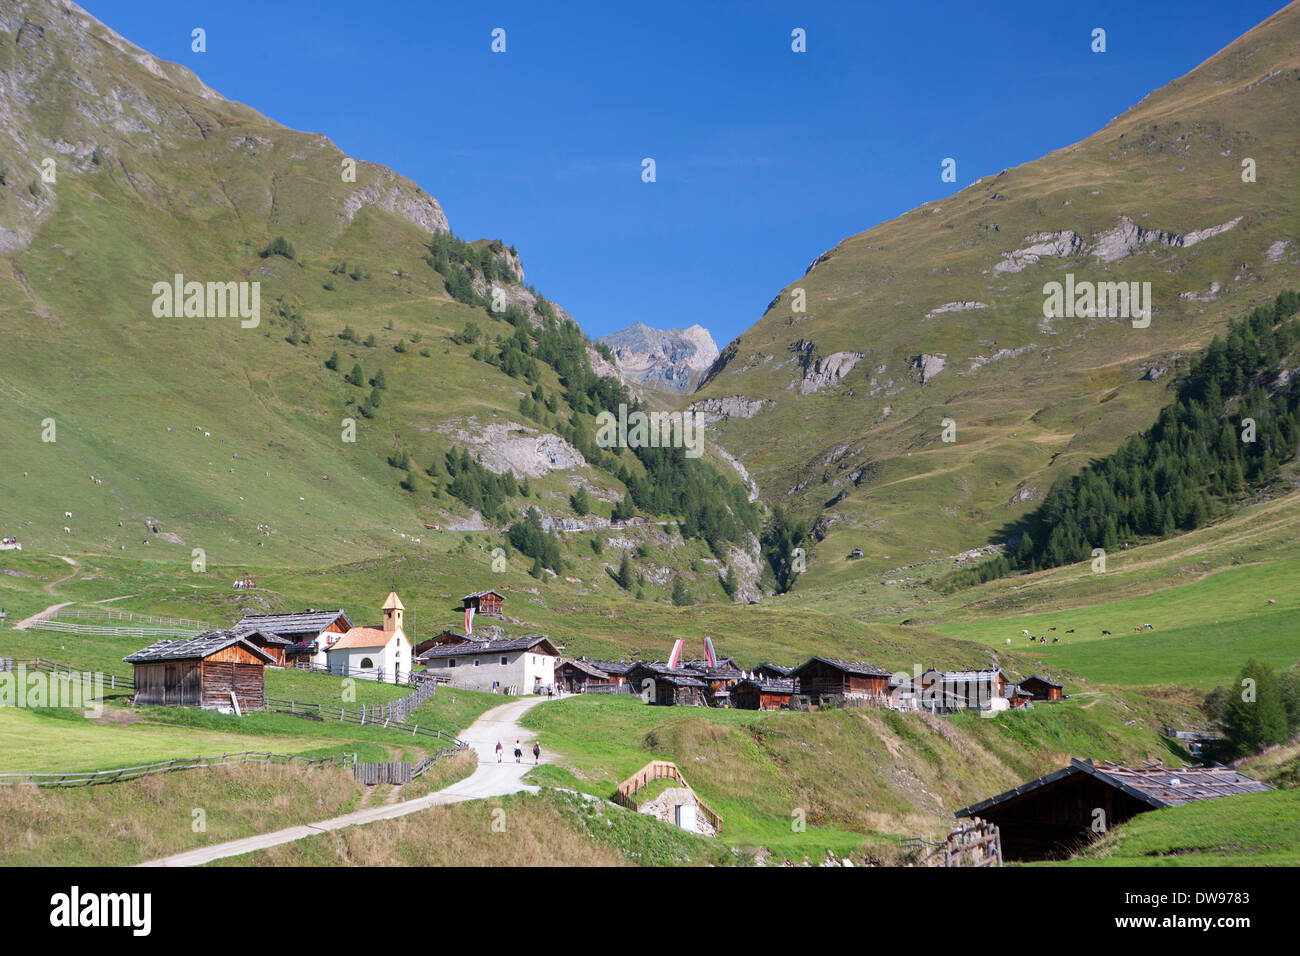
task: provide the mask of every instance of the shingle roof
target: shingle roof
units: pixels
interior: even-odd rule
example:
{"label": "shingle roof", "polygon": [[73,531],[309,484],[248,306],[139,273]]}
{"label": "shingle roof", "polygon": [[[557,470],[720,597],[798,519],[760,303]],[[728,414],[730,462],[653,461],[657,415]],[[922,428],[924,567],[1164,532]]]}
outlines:
{"label": "shingle roof", "polygon": [[1202,767],[1170,768],[1159,765],[1131,768],[1109,763],[1095,764],[1091,761],[1072,758],[1069,766],[957,811],[956,817],[974,816],[990,808],[1023,796],[1054,782],[1079,773],[1085,773],[1156,809],[1180,805],[1201,800],[1246,793],[1267,791],[1274,788],[1227,767]]}
{"label": "shingle roof", "polygon": [[474,592],[464,596],[461,600],[463,601],[481,597],[489,594],[493,594],[504,599],[505,596],[499,592],[490,589],[484,591]]}
{"label": "shingle roof", "polygon": [[625,675],[635,666],[637,662],[620,661],[613,661],[597,659],[588,659],[584,657],[582,660],[590,664],[611,675]]}
{"label": "shingle roof", "polygon": [[756,687],[762,693],[785,694],[793,694],[795,683],[794,679],[787,679],[775,678],[771,679],[755,677],[743,679],[737,683],[736,688],[747,685]]}
{"label": "shingle roof", "polygon": [[394,591],[389,594],[380,610],[387,610],[392,609],[401,610],[405,610],[404,606]]}
{"label": "shingle roof", "polygon": [[255,638],[259,638],[269,644],[280,646],[294,645],[294,641],[289,638],[265,631],[261,630],[254,630],[252,631],[243,631],[239,632],[241,636],[251,641]]}
{"label": "shingle roof", "polygon": [[788,676],[792,674],[795,669],[794,667],[787,667],[764,661],[757,665],[753,671],[768,670],[783,676]]}
{"label": "shingle roof", "polygon": [[867,662],[857,661],[849,661],[819,656],[815,656],[792,670],[791,674],[796,674],[802,671],[813,663],[818,661],[826,663],[846,672],[865,676],[886,677],[892,676],[889,671]]}
{"label": "shingle roof", "polygon": [[545,643],[548,653],[556,657],[560,654],[546,635],[532,635],[524,637],[435,646],[418,656],[422,660],[446,657],[453,657],[531,649],[540,643]]}
{"label": "shingle roof", "polygon": [[1039,681],[1049,686],[1060,688],[1064,688],[1064,684],[1040,675],[1035,674],[1022,680],[1021,684],[1031,680]]}
{"label": "shingle roof", "polygon": [[294,635],[310,633],[320,633],[341,617],[349,629],[353,626],[342,609],[331,611],[310,611],[282,614],[247,615],[234,625],[234,630],[241,633],[256,630],[282,635]]}
{"label": "shingle roof", "polygon": [[597,679],[606,680],[610,678],[609,674],[595,666],[591,663],[581,659],[563,658],[558,662],[557,667],[565,665],[569,665]]}
{"label": "shingle roof", "polygon": [[186,639],[171,639],[161,640],[122,659],[126,663],[143,663],[170,660],[185,660],[205,658],[228,647],[237,644],[269,663],[274,663],[274,658],[264,650],[251,643],[243,636],[232,631],[211,631]]}

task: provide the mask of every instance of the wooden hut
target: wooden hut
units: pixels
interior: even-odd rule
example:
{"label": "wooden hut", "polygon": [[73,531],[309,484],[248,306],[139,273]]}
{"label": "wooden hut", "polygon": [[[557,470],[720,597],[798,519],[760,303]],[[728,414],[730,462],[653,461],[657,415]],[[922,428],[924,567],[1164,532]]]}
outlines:
{"label": "wooden hut", "polygon": [[503,614],[504,595],[494,590],[475,592],[463,597],[462,602],[464,610],[474,609],[477,614],[487,615],[501,618]]}
{"label": "wooden hut", "polygon": [[1034,675],[1021,681],[1019,685],[1020,689],[1029,693],[1033,701],[1056,701],[1061,699],[1064,685],[1061,683],[1039,675]]}
{"label": "wooden hut", "polygon": [[791,676],[799,681],[800,693],[809,697],[836,696],[851,698],[886,700],[889,692],[890,672],[875,665],[859,661],[848,661],[815,656],[794,670]]}
{"label": "wooden hut", "polygon": [[750,673],[756,677],[768,680],[777,680],[790,679],[795,669],[794,667],[787,667],[764,661],[756,666]]}
{"label": "wooden hut", "polygon": [[245,615],[234,627],[234,631],[242,635],[259,632],[289,639],[290,643],[285,646],[285,664],[291,666],[312,664],[323,669],[327,664],[327,649],[353,627],[344,610],[313,610],[283,614]]}
{"label": "wooden hut", "polygon": [[643,694],[650,692],[649,703],[664,706],[706,706],[708,685],[692,673],[681,668],[670,668],[664,663],[637,662],[629,671],[627,679],[633,686],[635,692]]}
{"label": "wooden hut", "polygon": [[1041,860],[1068,856],[1117,825],[1142,812],[1231,795],[1271,790],[1268,786],[1226,766],[1171,768],[1156,764],[1136,768],[1073,758],[1067,767],[955,812],[957,817],[979,817],[999,826],[1004,857],[1011,860]]}
{"label": "wooden hut", "polygon": [[1007,685],[1006,690],[1007,699],[1012,709],[1020,708],[1026,706],[1034,700],[1033,694],[1021,685]]}
{"label": "wooden hut", "polygon": [[235,710],[236,700],[240,713],[263,709],[265,701],[264,667],[274,659],[270,654],[234,631],[213,631],[188,639],[160,641],[123,659],[133,664],[136,690],[135,703],[144,705],[195,706],[227,712]]}
{"label": "wooden hut", "polygon": [[565,692],[580,693],[592,686],[611,686],[613,681],[610,675],[593,664],[583,659],[562,658],[555,668],[555,685]]}
{"label": "wooden hut", "polygon": [[611,682],[614,686],[621,687],[627,683],[628,675],[636,663],[623,660],[618,661],[595,659],[588,659],[584,657],[579,659],[608,675]]}
{"label": "wooden hut", "polygon": [[795,692],[795,683],[792,679],[784,678],[773,679],[758,677],[748,677],[737,682],[731,690],[731,704],[737,709],[760,710],[789,710],[791,698]]}
{"label": "wooden hut", "polygon": [[241,634],[250,643],[272,656],[271,666],[283,667],[286,663],[288,649],[294,646],[294,642],[289,638],[274,634],[261,631],[254,631]]}
{"label": "wooden hut", "polygon": [[475,639],[449,629],[445,629],[438,634],[415,645],[416,657],[435,647],[451,644],[459,645],[478,641]]}

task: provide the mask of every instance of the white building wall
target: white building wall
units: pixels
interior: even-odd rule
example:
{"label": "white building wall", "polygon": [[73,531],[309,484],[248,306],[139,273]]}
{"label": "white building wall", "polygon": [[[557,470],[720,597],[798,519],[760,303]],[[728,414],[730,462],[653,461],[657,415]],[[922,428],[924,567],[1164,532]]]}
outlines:
{"label": "white building wall", "polygon": [[[376,680],[392,682],[396,674],[398,680],[403,680],[411,671],[413,654],[411,645],[401,630],[393,632],[387,644],[382,647],[368,648],[348,648],[328,651],[328,668],[333,672],[355,677],[373,676]],[[370,659],[372,667],[363,669],[363,661]]]}
{"label": "white building wall", "polygon": [[542,690],[554,683],[554,673],[557,660],[554,656],[526,651],[466,653],[449,658],[436,658],[426,662],[428,671],[441,677],[446,676],[452,685],[469,689],[502,692],[512,687],[520,694],[532,693],[536,689]]}

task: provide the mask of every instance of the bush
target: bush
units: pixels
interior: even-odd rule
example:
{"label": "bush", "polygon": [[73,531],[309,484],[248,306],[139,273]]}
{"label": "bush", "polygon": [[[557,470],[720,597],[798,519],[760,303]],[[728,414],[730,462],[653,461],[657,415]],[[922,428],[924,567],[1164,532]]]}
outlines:
{"label": "bush", "polygon": [[277,255],[293,261],[296,257],[295,252],[291,244],[282,236],[276,236],[260,254],[261,258],[269,258],[270,256]]}

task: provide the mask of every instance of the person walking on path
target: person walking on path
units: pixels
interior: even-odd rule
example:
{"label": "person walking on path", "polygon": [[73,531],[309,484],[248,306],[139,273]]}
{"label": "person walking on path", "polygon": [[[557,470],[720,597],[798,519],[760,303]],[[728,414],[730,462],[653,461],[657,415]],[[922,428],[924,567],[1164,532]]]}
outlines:
{"label": "person walking on path", "polygon": [[521,746],[519,741],[517,739],[514,751],[515,758],[517,763],[521,763],[522,751]]}
{"label": "person walking on path", "polygon": [[503,747],[502,742],[498,741],[495,748],[498,763],[501,763],[503,758]]}
{"label": "person walking on path", "polygon": [[536,765],[539,761],[540,749],[539,743],[535,742],[532,750],[534,757],[534,761]]}

